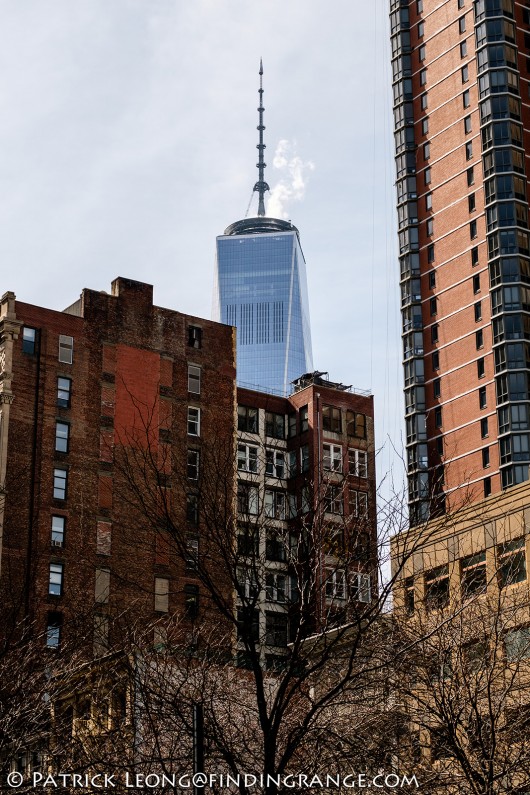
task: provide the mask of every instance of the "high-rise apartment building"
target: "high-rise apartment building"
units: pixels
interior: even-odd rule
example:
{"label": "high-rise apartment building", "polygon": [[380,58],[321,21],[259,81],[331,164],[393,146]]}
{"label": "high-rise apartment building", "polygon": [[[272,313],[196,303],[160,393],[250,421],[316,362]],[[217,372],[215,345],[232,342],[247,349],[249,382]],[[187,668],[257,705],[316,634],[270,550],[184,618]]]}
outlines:
{"label": "high-rise apartment building", "polygon": [[260,68],[259,142],[257,146],[259,153],[259,179],[253,188],[259,195],[258,216],[233,223],[217,238],[216,257],[216,281],[214,301],[215,320],[237,327],[237,377],[239,385],[270,390],[286,396],[289,392],[291,382],[312,369],[311,340],[305,264],[298,231],[289,221],[265,217],[264,193],[270,188],[264,180],[264,142],[262,68]]}
{"label": "high-rise apartment building", "polygon": [[527,156],[530,151],[530,57],[530,9],[526,3],[502,0],[390,0],[397,198],[405,383],[406,438],[411,518],[413,523],[455,507],[459,500],[474,501],[527,480],[530,457],[530,243],[528,224]]}

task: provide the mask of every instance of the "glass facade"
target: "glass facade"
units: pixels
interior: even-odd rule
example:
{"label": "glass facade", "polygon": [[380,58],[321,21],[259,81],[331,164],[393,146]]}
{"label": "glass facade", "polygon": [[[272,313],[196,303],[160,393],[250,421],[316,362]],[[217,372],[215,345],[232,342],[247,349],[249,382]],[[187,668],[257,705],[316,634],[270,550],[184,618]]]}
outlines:
{"label": "glass facade", "polygon": [[217,238],[217,280],[214,303],[215,320],[237,327],[237,381],[240,386],[256,387],[282,394],[291,392],[290,384],[293,380],[312,370],[312,356],[305,263],[296,228],[287,222],[265,218],[237,222],[227,229],[224,235]]}

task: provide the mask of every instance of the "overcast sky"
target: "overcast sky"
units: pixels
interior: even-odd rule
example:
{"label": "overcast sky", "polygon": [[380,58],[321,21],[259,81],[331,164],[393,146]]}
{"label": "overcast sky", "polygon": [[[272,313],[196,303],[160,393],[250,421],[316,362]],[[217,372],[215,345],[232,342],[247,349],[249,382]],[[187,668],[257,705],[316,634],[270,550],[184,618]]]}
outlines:
{"label": "overcast sky", "polygon": [[229,224],[245,216],[257,174],[258,59],[264,58],[266,178],[272,189],[269,212],[290,219],[299,229],[307,265],[315,368],[329,371],[331,378],[375,393],[377,445],[386,447],[380,457],[380,472],[387,471],[402,443],[401,347],[399,337],[399,301],[394,204],[391,109],[386,0],[269,0],[265,3],[231,0],[0,0],[0,257],[3,291],[13,290],[19,299],[60,310],[76,299],[83,287],[109,290],[112,279],[119,275],[153,283],[156,304],[210,318],[216,236]]}

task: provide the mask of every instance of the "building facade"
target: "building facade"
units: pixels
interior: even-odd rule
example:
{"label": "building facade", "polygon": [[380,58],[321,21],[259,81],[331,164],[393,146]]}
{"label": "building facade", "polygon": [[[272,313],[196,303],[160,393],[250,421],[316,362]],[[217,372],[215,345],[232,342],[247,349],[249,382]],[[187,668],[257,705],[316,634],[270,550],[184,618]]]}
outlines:
{"label": "building facade", "polygon": [[527,153],[530,149],[528,100],[530,27],[529,8],[512,0],[391,0],[391,27],[397,199],[405,385],[406,437],[411,517],[413,524],[456,506],[463,500],[475,501],[527,480],[530,457],[529,327],[530,247],[528,225]]}
{"label": "building facade", "polygon": [[224,235],[217,237],[216,278],[217,321],[237,327],[237,383],[248,388],[271,390],[281,395],[287,395],[291,389],[291,382],[312,369],[311,340],[305,262],[300,243],[298,230],[289,222],[270,218],[259,217],[236,222],[227,228]]}

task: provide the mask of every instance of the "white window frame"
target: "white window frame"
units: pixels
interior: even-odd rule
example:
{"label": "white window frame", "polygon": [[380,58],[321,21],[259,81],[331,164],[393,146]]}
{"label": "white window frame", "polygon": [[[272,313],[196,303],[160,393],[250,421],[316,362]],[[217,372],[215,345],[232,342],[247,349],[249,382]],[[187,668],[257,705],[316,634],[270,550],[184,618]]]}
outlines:
{"label": "white window frame", "polygon": [[342,485],[327,485],[325,496],[325,511],[334,515],[338,515],[342,516],[344,513],[344,490]]}
{"label": "white window frame", "polygon": [[254,600],[258,598],[259,596],[260,589],[256,571],[249,568],[241,567],[237,569],[237,580],[241,590],[245,599]]}
{"label": "white window frame", "polygon": [[346,578],[344,569],[326,569],[326,581],[325,583],[326,599],[331,601],[336,600],[344,601],[346,598]]}
{"label": "white window frame", "polygon": [[265,490],[264,499],[264,509],[265,517],[284,521],[286,518],[286,509],[287,501],[285,492],[273,490]]}
{"label": "white window frame", "polygon": [[323,446],[323,470],[333,472],[342,473],[343,469],[343,454],[342,447],[339,445],[325,443]]}
{"label": "white window frame", "polygon": [[238,471],[248,472],[254,474],[258,472],[258,446],[243,443],[239,443],[237,453],[237,465]]}
{"label": "white window frame", "polygon": [[366,480],[368,476],[368,466],[367,451],[362,450],[355,448],[348,448],[348,458],[349,474]]}
{"label": "white window frame", "polygon": [[59,361],[65,364],[73,364],[73,349],[74,337],[67,335],[59,335],[58,360]]}
{"label": "white window frame", "polygon": [[[354,517],[364,519],[368,518],[368,493],[366,492],[353,489],[350,489],[350,511]],[[352,505],[354,509],[352,513]]]}
{"label": "white window frame", "polygon": [[283,573],[268,572],[265,577],[266,589],[266,601],[274,603],[285,603],[289,598],[288,593],[289,581],[287,575]]}
{"label": "white window frame", "polygon": [[259,513],[259,490],[257,486],[247,485],[244,481],[240,481],[238,485],[238,504],[241,497],[241,493],[245,492],[246,496],[245,500],[247,504],[247,508],[243,511],[238,512],[244,516],[257,516]]}
{"label": "white window frame", "polygon": [[188,364],[188,391],[190,394],[201,395],[201,367],[196,365]]}
{"label": "white window frame", "polygon": [[266,448],[265,455],[265,472],[268,477],[272,477],[282,479],[286,477],[287,464],[286,460],[285,451],[272,448]]}
{"label": "white window frame", "polygon": [[371,589],[371,575],[366,573],[358,572],[352,576],[352,598],[363,604],[368,604],[372,602]]}
{"label": "white window frame", "polygon": [[193,436],[200,437],[200,408],[192,406],[188,406],[187,429],[188,435]]}

